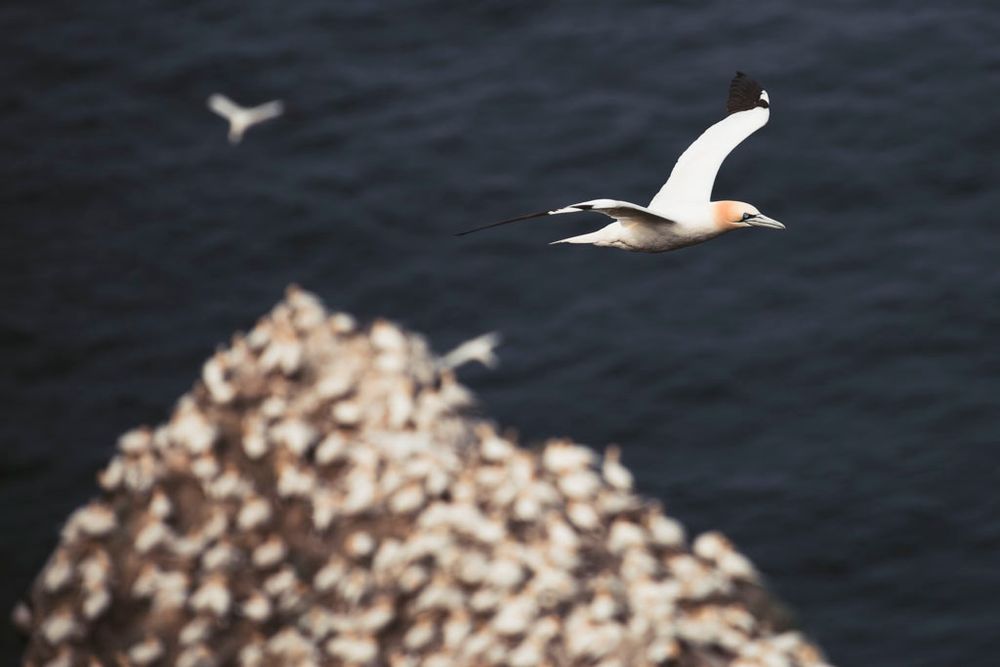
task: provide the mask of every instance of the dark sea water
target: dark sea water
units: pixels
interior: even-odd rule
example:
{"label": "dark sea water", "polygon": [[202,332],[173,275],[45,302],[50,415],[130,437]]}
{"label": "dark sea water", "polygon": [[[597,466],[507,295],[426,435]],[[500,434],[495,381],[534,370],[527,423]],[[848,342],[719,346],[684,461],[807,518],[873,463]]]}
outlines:
{"label": "dark sea water", "polygon": [[[659,498],[693,531],[720,528],[754,559],[806,629],[840,666],[997,665],[1000,652],[1000,121],[1000,9],[995,2],[804,3],[453,1],[250,2],[102,1],[13,4],[0,8],[0,148],[0,295],[0,406],[0,604],[5,614],[42,565],[68,512],[95,492],[94,473],[111,454],[117,434],[137,424],[161,422],[217,344],[267,310],[293,280],[364,319],[384,314],[427,334],[439,351],[485,330],[505,334],[498,371],[464,370],[487,412],[531,440],[564,434],[598,447],[618,441],[643,493]],[[738,68],[761,80],[772,97],[771,123],[737,150],[723,166],[714,195],[750,201],[788,226],[788,231],[749,230],[673,254],[649,255],[545,243],[605,224],[600,217],[563,216],[456,239],[453,232],[504,217],[602,196],[647,203],[687,144],[722,115],[728,80]],[[247,104],[283,97],[287,117],[252,130],[235,150],[204,99],[219,90]],[[13,661],[19,645],[4,626],[1,656]]]}

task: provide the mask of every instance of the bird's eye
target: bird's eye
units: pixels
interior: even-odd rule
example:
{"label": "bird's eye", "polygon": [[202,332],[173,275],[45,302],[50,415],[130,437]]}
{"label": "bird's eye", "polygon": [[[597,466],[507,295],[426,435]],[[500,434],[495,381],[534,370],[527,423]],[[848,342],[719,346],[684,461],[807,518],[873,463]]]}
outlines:
{"label": "bird's eye", "polygon": [[741,221],[745,221],[753,217],[753,214],[749,213],[744,213],[742,216]]}

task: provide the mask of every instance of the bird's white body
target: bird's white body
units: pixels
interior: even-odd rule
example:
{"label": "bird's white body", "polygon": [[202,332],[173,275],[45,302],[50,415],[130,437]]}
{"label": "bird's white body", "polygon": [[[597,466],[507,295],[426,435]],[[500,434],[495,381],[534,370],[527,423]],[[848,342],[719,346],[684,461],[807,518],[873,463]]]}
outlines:
{"label": "bird's white body", "polygon": [[[647,207],[643,210],[636,208],[634,213],[615,213],[615,221],[592,233],[566,238],[552,243],[588,244],[637,252],[663,252],[703,242],[729,230],[717,224],[711,208],[701,202],[671,202],[657,211]],[[602,212],[620,209],[627,203],[608,200],[595,200],[584,204],[592,204],[594,211]]]}
{"label": "bird's white body", "polygon": [[711,193],[717,173],[727,155],[748,136],[765,125],[769,118],[769,97],[757,83],[738,73],[731,83],[727,104],[728,116],[710,127],[680,156],[669,178],[647,206],[609,199],[596,199],[553,210],[517,217],[471,231],[541,216],[590,211],[599,212],[615,221],[594,232],[560,240],[553,243],[588,244],[639,252],[663,252],[703,242],[734,229],[753,226],[784,229],[782,224],[762,214],[752,205],[735,201],[710,201]]}
{"label": "bird's white body", "polygon": [[237,104],[222,94],[214,94],[208,98],[208,106],[212,111],[226,119],[229,123],[228,140],[234,145],[241,141],[244,134],[251,126],[279,117],[284,110],[282,101],[276,100],[251,108],[243,107]]}

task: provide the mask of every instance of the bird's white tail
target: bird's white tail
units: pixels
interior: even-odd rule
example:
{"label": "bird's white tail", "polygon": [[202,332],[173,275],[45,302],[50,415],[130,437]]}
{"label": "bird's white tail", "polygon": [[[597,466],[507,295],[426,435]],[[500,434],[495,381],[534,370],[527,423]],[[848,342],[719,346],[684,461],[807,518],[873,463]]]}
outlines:
{"label": "bird's white tail", "polygon": [[575,244],[607,245],[609,240],[604,229],[590,233],[558,240],[550,243],[550,245],[566,243]]}

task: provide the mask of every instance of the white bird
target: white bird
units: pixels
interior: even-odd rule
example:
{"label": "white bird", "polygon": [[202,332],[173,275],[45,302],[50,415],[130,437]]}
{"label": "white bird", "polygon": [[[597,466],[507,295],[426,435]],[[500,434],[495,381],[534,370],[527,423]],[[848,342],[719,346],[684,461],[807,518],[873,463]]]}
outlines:
{"label": "white bird", "polygon": [[283,101],[275,100],[258,106],[250,108],[240,106],[225,96],[219,93],[211,95],[208,99],[208,107],[214,112],[227,120],[230,126],[228,137],[231,144],[239,144],[244,134],[251,126],[279,117],[284,111]]}
{"label": "white bird", "polygon": [[501,343],[501,337],[496,331],[482,335],[461,344],[442,357],[438,364],[440,368],[446,370],[452,370],[467,363],[475,361],[490,369],[495,368],[498,363],[495,348]]}
{"label": "white bird", "polygon": [[590,211],[601,213],[613,219],[612,223],[595,232],[560,240],[553,243],[589,244],[640,252],[663,252],[703,242],[726,232],[745,227],[785,228],[783,224],[763,214],[753,205],[738,201],[711,201],[711,193],[717,173],[726,156],[751,134],[765,125],[769,117],[769,97],[760,84],[738,71],[730,85],[727,103],[727,117],[708,128],[679,158],[668,180],[647,206],[609,199],[596,199],[564,207],[517,217],[459,233],[463,235],[492,227],[543,216]]}

